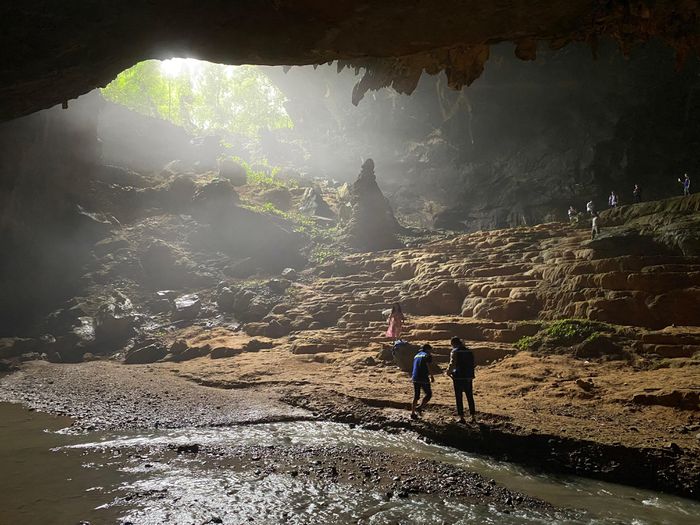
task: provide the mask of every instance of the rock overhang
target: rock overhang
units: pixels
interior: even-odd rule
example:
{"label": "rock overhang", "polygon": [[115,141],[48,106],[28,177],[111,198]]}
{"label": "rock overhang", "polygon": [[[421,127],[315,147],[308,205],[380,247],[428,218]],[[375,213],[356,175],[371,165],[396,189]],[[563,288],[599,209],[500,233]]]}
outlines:
{"label": "rock overhang", "polygon": [[351,96],[356,104],[368,90],[390,86],[402,93],[412,93],[423,71],[430,73],[445,71],[450,86],[457,89],[472,83],[480,75],[489,56],[489,45],[511,40],[515,45],[515,55],[524,60],[534,59],[540,40],[557,49],[571,42],[589,42],[595,55],[598,38],[613,37],[625,54],[635,45],[657,37],[675,49],[679,65],[700,47],[698,0],[562,0],[548,1],[514,0],[415,0],[404,2],[340,0],[284,0],[200,3],[190,0],[157,0],[129,5],[81,0],[54,2],[27,0],[20,5],[9,5],[0,10],[0,65],[0,120],[8,120],[67,100],[110,82],[119,72],[144,59],[188,56],[232,64],[304,65],[338,61],[339,67],[349,66],[366,70]]}

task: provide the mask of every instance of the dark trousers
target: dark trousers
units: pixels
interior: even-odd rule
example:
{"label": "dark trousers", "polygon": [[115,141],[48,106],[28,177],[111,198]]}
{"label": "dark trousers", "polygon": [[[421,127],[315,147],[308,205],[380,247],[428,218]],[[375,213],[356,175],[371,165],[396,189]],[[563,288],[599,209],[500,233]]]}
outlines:
{"label": "dark trousers", "polygon": [[454,387],[457,410],[459,417],[464,415],[463,399],[462,394],[466,394],[470,414],[475,415],[475,405],[473,393],[473,379],[454,379],[453,382]]}
{"label": "dark trousers", "polygon": [[414,403],[418,401],[420,397],[421,389],[426,393],[423,400],[423,404],[427,403],[432,397],[432,391],[430,383],[426,383],[414,382],[414,396],[413,401]]}

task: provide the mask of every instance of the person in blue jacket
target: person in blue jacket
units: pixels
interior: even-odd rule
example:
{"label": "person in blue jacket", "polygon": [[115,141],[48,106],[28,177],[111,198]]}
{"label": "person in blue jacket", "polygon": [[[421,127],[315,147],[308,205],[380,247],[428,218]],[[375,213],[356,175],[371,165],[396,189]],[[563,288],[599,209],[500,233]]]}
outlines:
{"label": "person in blue jacket", "polygon": [[475,364],[473,352],[465,346],[461,340],[457,337],[452,337],[451,342],[452,350],[450,356],[450,361],[446,373],[453,381],[457,410],[460,423],[465,423],[463,403],[463,394],[466,395],[472,421],[476,423],[475,409],[475,405],[473,393],[473,380],[475,376]]}
{"label": "person in blue jacket", "polygon": [[[430,369],[432,361],[432,356],[430,352],[433,348],[428,344],[424,344],[415,356],[413,361],[412,378],[414,389],[414,395],[411,407],[411,419],[417,419],[419,411],[423,409],[432,397],[431,382],[434,382],[434,377]],[[425,394],[419,406],[418,403],[422,389]]]}

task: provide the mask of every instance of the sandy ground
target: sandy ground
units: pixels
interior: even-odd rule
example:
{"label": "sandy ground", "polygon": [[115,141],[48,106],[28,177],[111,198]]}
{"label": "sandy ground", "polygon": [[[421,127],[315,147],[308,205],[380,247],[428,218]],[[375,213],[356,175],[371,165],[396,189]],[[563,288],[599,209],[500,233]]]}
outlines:
{"label": "sandy ground", "polygon": [[[75,417],[78,428],[140,428],[229,425],[237,423],[315,418],[363,424],[371,428],[405,428],[460,448],[551,469],[674,492],[697,499],[700,480],[700,414],[696,411],[633,402],[639,394],[663,399],[667,393],[698,390],[696,366],[637,370],[622,361],[587,361],[564,355],[536,356],[524,351],[478,369],[475,384],[478,424],[457,425],[451,381],[443,375],[436,376],[433,401],[418,421],[410,420],[408,406],[413,393],[409,377],[394,366],[378,361],[376,349],[356,349],[327,354],[295,355],[282,346],[220,359],[200,358],[185,362],[144,365],[124,365],[105,361],[61,366],[40,361],[25,363],[20,371],[0,379],[0,401],[22,402],[33,408]],[[190,331],[188,343],[236,346],[245,343],[246,335]]]}
{"label": "sandy ground", "polygon": [[[358,348],[325,354],[295,355],[283,346],[223,359],[201,358],[175,365],[162,364],[163,369],[205,385],[233,388],[266,386],[283,394],[288,402],[308,409],[326,419],[373,424],[377,428],[396,427],[413,429],[426,435],[461,448],[554,469],[675,492],[697,498],[700,485],[700,412],[691,403],[700,388],[698,368],[691,361],[679,366],[642,369],[624,361],[586,360],[567,355],[535,355],[522,351],[487,366],[478,367],[475,390],[479,425],[457,425],[451,379],[439,374],[433,386],[433,400],[418,422],[409,418],[409,404],[413,394],[410,378],[396,367],[378,360],[376,346],[365,350]],[[245,336],[235,333],[229,341],[221,331],[215,334],[216,345],[239,345]],[[677,395],[688,395],[692,406],[685,409],[662,405]],[[190,334],[189,343],[200,344],[207,341],[204,334]],[[538,448],[530,456],[521,447]]]}
{"label": "sandy ground", "polygon": [[309,419],[310,413],[280,402],[278,394],[266,388],[254,388],[239,390],[203,387],[181,378],[159,365],[126,366],[111,362],[102,361],[76,364],[55,365],[42,361],[32,361],[23,365],[22,369],[0,379],[0,401],[21,403],[34,409],[74,418],[75,430],[159,428],[177,428],[189,426],[222,426],[238,424]]}
{"label": "sandy ground", "polygon": [[[635,395],[642,394],[660,396],[675,391],[691,392],[700,390],[700,373],[695,366],[649,370],[636,370],[623,361],[589,361],[562,355],[536,356],[525,351],[487,366],[478,367],[474,387],[479,420],[484,423],[507,422],[524,433],[544,433],[614,445],[637,447],[665,448],[672,442],[690,452],[700,453],[700,413],[696,410],[686,410],[656,405],[644,405],[633,402]],[[319,396],[324,392],[345,395],[408,420],[413,389],[409,376],[392,365],[381,365],[375,349],[312,355],[294,355],[284,350],[270,349],[223,359],[202,358],[174,365],[161,365],[166,369],[203,384],[229,387],[286,385]],[[437,374],[430,409],[425,412],[424,421],[437,424],[451,422],[456,416],[451,379]],[[247,336],[233,335],[231,339],[219,334],[212,345],[237,345]],[[190,341],[200,344],[207,339],[195,337]]]}

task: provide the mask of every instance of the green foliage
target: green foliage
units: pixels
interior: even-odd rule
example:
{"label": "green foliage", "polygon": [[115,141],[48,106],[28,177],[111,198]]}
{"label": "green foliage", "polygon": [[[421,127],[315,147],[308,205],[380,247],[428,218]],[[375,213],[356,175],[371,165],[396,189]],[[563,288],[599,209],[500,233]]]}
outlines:
{"label": "green foliage", "polygon": [[569,347],[585,341],[590,342],[602,337],[604,333],[615,332],[615,327],[604,323],[583,319],[564,319],[552,322],[545,328],[534,335],[521,337],[514,345],[517,349],[522,351],[529,350],[553,350],[563,347]]}
{"label": "green foliage", "polygon": [[193,60],[175,59],[163,62],[152,60],[141,62],[119,75],[101,91],[107,99],[149,116],[165,119],[182,126],[191,131],[222,131],[254,136],[263,128],[275,129],[292,127],[292,123],[284,108],[285,98],[260,69],[254,66],[228,66]]}
{"label": "green foliage", "polygon": [[519,350],[523,351],[533,349],[536,344],[538,340],[533,336],[523,336],[516,342],[514,346]]}
{"label": "green foliage", "polygon": [[563,345],[579,343],[601,332],[609,332],[612,328],[604,323],[597,322],[584,319],[566,319],[552,322],[545,331],[546,336],[549,342]]}
{"label": "green foliage", "polygon": [[247,184],[265,188],[286,187],[291,189],[298,187],[297,181],[287,181],[283,180],[278,177],[280,170],[278,167],[268,167],[264,162],[259,164],[269,169],[255,169],[245,161],[239,157],[235,156],[230,156],[229,158],[242,166],[246,172]]}
{"label": "green foliage", "polygon": [[316,245],[311,251],[309,256],[310,260],[316,264],[320,264],[325,262],[342,256],[342,252],[336,247],[325,245]]}

